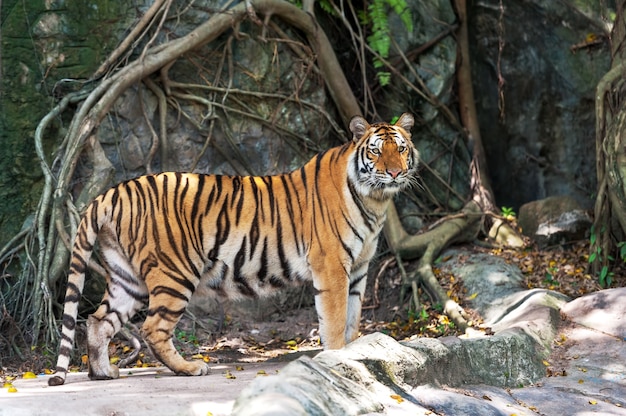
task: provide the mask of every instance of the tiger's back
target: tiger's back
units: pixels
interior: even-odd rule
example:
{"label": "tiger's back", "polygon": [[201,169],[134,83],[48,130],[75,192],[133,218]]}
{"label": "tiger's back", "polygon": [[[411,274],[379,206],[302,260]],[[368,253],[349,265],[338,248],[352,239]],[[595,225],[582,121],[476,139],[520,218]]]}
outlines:
{"label": "tiger's back", "polygon": [[385,218],[385,211],[392,196],[409,184],[417,163],[417,154],[410,139],[411,116],[405,113],[394,126],[383,123],[371,125],[358,116],[351,123],[354,141],[317,155],[302,168],[285,175],[254,177],[203,175],[171,172],[144,176],[121,183],[95,199],[86,211],[78,230],[71,258],[56,376],[48,380],[51,385],[63,384],[73,343],[77,312],[86,270],[94,245],[98,241],[104,267],[107,271],[107,289],[100,307],[88,320],[88,348],[91,379],[117,378],[118,368],[110,364],[106,345],[125,322],[147,303],[148,311],[141,333],[152,353],[177,374],[199,375],[209,372],[205,362],[188,362],[177,353],[172,344],[173,331],[197,286],[224,298],[258,297],[270,294],[291,282],[312,281],[316,291],[316,306],[320,322],[320,334],[326,348],[339,348],[356,337],[368,264],[375,251],[378,236]]}

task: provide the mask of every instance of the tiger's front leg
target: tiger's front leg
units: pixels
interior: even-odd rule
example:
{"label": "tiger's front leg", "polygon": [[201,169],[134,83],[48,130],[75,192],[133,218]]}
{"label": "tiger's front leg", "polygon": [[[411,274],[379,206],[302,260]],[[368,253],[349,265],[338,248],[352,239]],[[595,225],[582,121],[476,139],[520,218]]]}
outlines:
{"label": "tiger's front leg", "polygon": [[348,303],[348,295],[349,281],[344,268],[339,262],[333,266],[332,261],[328,261],[321,269],[321,272],[313,272],[313,283],[316,291],[315,300],[316,310],[318,315],[320,336],[325,349],[339,349],[345,346],[346,342],[345,334],[346,330]]}

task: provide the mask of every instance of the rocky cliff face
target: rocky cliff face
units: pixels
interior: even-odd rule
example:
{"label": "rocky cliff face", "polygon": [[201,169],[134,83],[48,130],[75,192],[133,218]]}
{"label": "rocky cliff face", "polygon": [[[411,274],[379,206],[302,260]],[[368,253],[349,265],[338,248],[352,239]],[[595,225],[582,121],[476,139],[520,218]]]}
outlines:
{"label": "rocky cliff face", "polygon": [[610,52],[598,2],[586,2],[589,9],[582,9],[572,2],[550,1],[508,1],[488,0],[472,3],[470,25],[472,42],[474,84],[482,134],[494,190],[498,204],[519,208],[523,203],[555,195],[570,195],[587,208],[591,207],[596,186],[594,97],[596,84],[610,66]]}

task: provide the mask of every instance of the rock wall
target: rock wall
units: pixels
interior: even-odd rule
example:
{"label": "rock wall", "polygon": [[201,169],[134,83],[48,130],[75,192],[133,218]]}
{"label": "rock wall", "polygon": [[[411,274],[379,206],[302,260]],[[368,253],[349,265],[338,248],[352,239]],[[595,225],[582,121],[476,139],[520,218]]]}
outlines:
{"label": "rock wall", "polygon": [[586,208],[591,208],[596,185],[595,156],[595,124],[594,107],[595,87],[598,81],[610,67],[610,53],[606,36],[607,28],[602,22],[600,2],[577,2],[516,0],[510,1],[489,0],[470,3],[470,28],[472,59],[472,72],[482,136],[487,156],[489,170],[498,204],[519,208],[523,203],[556,195],[570,195]]}

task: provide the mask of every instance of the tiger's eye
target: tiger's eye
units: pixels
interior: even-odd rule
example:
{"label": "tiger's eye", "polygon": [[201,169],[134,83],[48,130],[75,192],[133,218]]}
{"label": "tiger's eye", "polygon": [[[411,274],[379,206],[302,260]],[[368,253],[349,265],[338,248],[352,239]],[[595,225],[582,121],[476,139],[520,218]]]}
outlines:
{"label": "tiger's eye", "polygon": [[398,146],[398,150],[400,153],[404,153],[407,149],[406,146]]}
{"label": "tiger's eye", "polygon": [[375,155],[378,156],[381,154],[380,149],[376,148],[370,148],[370,152]]}

